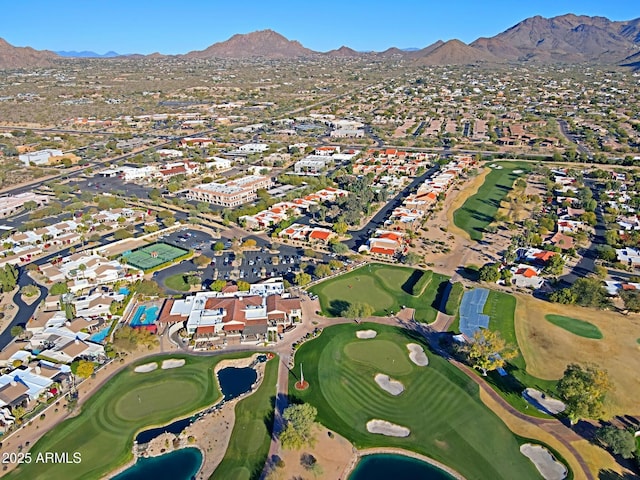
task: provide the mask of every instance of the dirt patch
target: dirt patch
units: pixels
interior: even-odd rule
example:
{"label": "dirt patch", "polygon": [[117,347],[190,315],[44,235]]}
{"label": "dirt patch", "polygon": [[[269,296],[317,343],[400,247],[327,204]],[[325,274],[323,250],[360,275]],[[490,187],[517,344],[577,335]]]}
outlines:
{"label": "dirt patch", "polygon": [[[316,425],[316,442],[313,448],[296,450],[281,450],[279,456],[284,462],[284,468],[274,468],[272,476],[266,477],[270,479],[312,478],[318,480],[334,480],[340,478],[346,478],[341,474],[351,463],[354,456],[354,449],[351,443],[343,437],[327,429],[320,425]],[[311,453],[316,460],[316,464],[320,467],[321,473],[316,472],[312,473],[302,465],[301,458],[304,453]]]}
{"label": "dirt patch", "polygon": [[377,332],[374,330],[361,330],[356,332],[356,334],[357,338],[362,339],[369,339],[374,338],[377,336]]}
{"label": "dirt patch", "polygon": [[[605,407],[609,415],[640,415],[640,404],[636,401],[640,394],[640,378],[634,372],[640,371],[640,358],[636,341],[637,333],[640,329],[640,320],[636,314],[627,316],[609,311],[605,312],[581,307],[555,304],[538,300],[527,295],[516,295],[518,299],[515,318],[515,327],[519,345],[527,365],[527,370],[530,374],[543,379],[560,379],[568,363],[591,364],[606,370],[615,388],[607,396]],[[597,326],[605,337],[597,342],[575,335],[545,320],[545,316],[550,314],[563,315],[589,322]]]}
{"label": "dirt patch", "polygon": [[140,365],[134,368],[134,372],[139,373],[147,373],[155,370],[158,368],[158,364],[156,362],[153,362],[141,365]]}
{"label": "dirt patch", "polygon": [[529,443],[521,445],[520,449],[521,453],[531,460],[545,480],[563,480],[567,475],[568,471],[565,465],[558,461],[547,449],[540,445],[536,445]]}
{"label": "dirt patch", "polygon": [[400,382],[396,380],[391,379],[388,375],[377,373],[374,378],[376,382],[382,389],[395,396],[400,395],[404,390],[404,385]]}
{"label": "dirt patch", "polygon": [[410,429],[406,427],[402,426],[383,420],[374,419],[367,422],[366,427],[370,433],[379,434],[387,436],[398,437],[406,437],[410,435]]}
{"label": "dirt patch", "polygon": [[186,363],[184,359],[169,359],[163,361],[162,364],[161,368],[164,369],[168,369],[177,368],[182,366]]}
{"label": "dirt patch", "polygon": [[414,343],[406,344],[409,351],[409,357],[413,363],[419,366],[428,366],[429,362],[428,358],[422,346]]}
{"label": "dirt patch", "polygon": [[560,400],[548,397],[544,393],[532,388],[527,388],[522,393],[523,397],[532,405],[539,410],[550,415],[556,415],[562,412],[566,409],[566,405]]}

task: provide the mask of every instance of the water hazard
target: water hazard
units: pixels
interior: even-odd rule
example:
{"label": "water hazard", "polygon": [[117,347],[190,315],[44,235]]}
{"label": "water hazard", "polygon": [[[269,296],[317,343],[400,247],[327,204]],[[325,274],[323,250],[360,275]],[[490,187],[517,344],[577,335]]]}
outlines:
{"label": "water hazard", "polygon": [[193,448],[185,448],[168,453],[157,457],[149,458],[142,458],[138,459],[135,465],[113,478],[113,480],[146,480],[150,479],[159,480],[189,480],[194,479],[202,463],[203,458],[200,450]]}
{"label": "water hazard", "polygon": [[355,469],[349,477],[349,480],[387,480],[391,478],[399,478],[429,480],[456,480],[450,474],[430,464],[407,456],[394,454],[377,454],[365,456],[360,460]]}

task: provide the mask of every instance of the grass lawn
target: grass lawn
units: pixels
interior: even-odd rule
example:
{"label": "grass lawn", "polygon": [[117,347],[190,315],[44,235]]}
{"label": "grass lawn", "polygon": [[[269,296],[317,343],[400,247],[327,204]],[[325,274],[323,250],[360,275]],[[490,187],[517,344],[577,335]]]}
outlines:
{"label": "grass lawn", "polygon": [[[403,329],[375,324],[344,324],[326,328],[319,337],[302,345],[296,353],[296,365],[292,371],[297,373],[300,362],[304,363],[305,379],[311,384],[307,390],[301,392],[294,389],[295,378],[291,375],[289,391],[296,401],[309,402],[318,409],[318,421],[349,439],[359,448],[387,446],[407,449],[429,456],[454,468],[468,479],[538,479],[539,475],[531,462],[519,452],[520,439],[513,434],[496,415],[483,405],[479,398],[479,387],[464,374],[442,358],[432,353],[424,346],[430,361],[428,367],[419,367],[410,361],[405,344],[421,342]],[[411,434],[405,439],[367,433],[366,423],[372,419],[381,419],[410,428]],[[405,391],[397,396],[392,396],[377,385],[373,377],[378,373],[384,373],[403,383]],[[360,329],[374,329],[378,334],[374,340],[357,340],[356,331]]]}
{"label": "grass lawn", "polygon": [[246,480],[259,478],[267,458],[269,449],[273,422],[274,397],[276,388],[279,357],[276,357],[266,364],[265,376],[258,390],[238,403],[235,408],[236,418],[228,448],[221,463],[210,478],[215,479],[223,479]]}
{"label": "grass lawn", "polygon": [[167,277],[164,281],[165,286],[173,290],[186,292],[190,290],[190,286],[185,280],[186,275],[180,273]]}
{"label": "grass lawn", "polygon": [[413,285],[420,279],[420,271],[412,268],[379,264],[372,264],[323,282],[311,288],[311,292],[318,295],[324,315],[337,316],[352,302],[367,303],[374,308],[376,316],[385,316],[392,312],[396,313],[404,306],[416,309],[415,316],[416,320],[422,322],[431,322],[435,320],[440,301],[440,297],[448,277],[434,273],[431,281],[420,296],[411,295]]}
{"label": "grass lawn", "polygon": [[478,192],[467,200],[453,215],[455,225],[468,233],[472,240],[481,240],[485,228],[493,221],[502,201],[512,188],[514,183],[522,174],[514,173],[514,170],[528,171],[531,167],[525,162],[491,162],[504,167],[500,169],[494,169],[488,174]]}
{"label": "grass lawn", "polygon": [[573,318],[559,315],[553,315],[549,314],[544,317],[551,323],[574,334],[585,338],[594,339],[602,339],[603,335],[597,326],[585,321]]}
{"label": "grass lawn", "polygon": [[[549,416],[531,407],[521,394],[525,388],[532,387],[550,393],[554,392],[557,381],[540,379],[529,374],[526,370],[526,363],[521,351],[519,356],[509,362],[505,368],[511,375],[502,378],[496,371],[491,372],[484,378],[507,402],[520,411],[529,415],[544,418],[550,418]],[[516,298],[511,295],[496,291],[490,291],[484,308],[483,313],[490,316],[489,329],[494,330],[499,330],[502,337],[510,344],[516,345],[520,349],[515,330],[514,319],[516,303]],[[451,328],[457,333],[459,332],[459,318],[456,316],[456,321]]]}
{"label": "grass lawn", "polygon": [[[526,370],[526,363],[521,351],[519,356],[509,362],[506,369],[511,375],[503,378],[496,372],[491,372],[487,378],[505,400],[520,411],[527,414],[544,418],[549,418],[549,416],[531,407],[522,396],[522,391],[529,386],[551,394],[555,389],[557,381],[543,380],[529,374]],[[490,316],[489,329],[494,330],[499,330],[501,335],[508,343],[518,346],[518,339],[515,332],[514,318],[516,305],[516,298],[511,295],[496,291],[490,291],[483,313]]]}
{"label": "grass lawn", "polygon": [[244,357],[250,353],[210,357],[175,355],[147,359],[138,363],[160,362],[164,358],[184,358],[186,363],[183,367],[166,370],[159,369],[148,373],[135,373],[132,366],[117,374],[84,404],[80,414],[61,423],[42,437],[31,449],[32,458],[40,452],[69,452],[70,458],[74,452],[81,452],[82,462],[78,464],[31,463],[20,467],[7,476],[11,479],[52,479],[57,478],[86,480],[102,478],[106,474],[131,459],[133,440],[138,431],[151,427],[165,425],[178,418],[183,418],[215,402],[221,395],[212,369],[222,359]]}

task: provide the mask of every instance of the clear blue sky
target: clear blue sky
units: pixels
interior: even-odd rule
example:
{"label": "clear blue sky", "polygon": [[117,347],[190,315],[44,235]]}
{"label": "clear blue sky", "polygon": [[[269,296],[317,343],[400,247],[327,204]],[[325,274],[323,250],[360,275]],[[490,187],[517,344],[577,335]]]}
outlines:
{"label": "clear blue sky", "polygon": [[383,50],[389,47],[424,47],[439,39],[445,40],[456,38],[468,43],[481,36],[492,36],[528,17],[538,15],[548,17],[569,13],[605,16],[613,20],[629,20],[640,16],[640,8],[635,0],[422,0],[235,0],[11,0],[2,1],[0,36],[13,45],[53,50],[90,50],[100,53],[112,50],[122,53],[153,53],[174,54],[203,49],[213,43],[225,40],[235,33],[248,33],[255,30],[272,29],[314,50],[325,51],[346,45],[357,50]]}

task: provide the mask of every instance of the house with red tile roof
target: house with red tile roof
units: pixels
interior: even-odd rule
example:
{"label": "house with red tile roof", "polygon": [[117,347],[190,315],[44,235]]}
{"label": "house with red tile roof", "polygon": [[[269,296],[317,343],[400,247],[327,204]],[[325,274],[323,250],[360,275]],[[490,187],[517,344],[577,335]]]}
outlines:
{"label": "house with red tile roof", "polygon": [[288,297],[284,294],[271,294],[257,295],[250,292],[201,292],[183,299],[164,303],[158,322],[173,324],[184,321],[188,333],[193,336],[196,344],[209,343],[220,345],[235,344],[247,341],[264,341],[269,339],[269,332],[282,333],[301,319],[302,313],[300,299]]}

